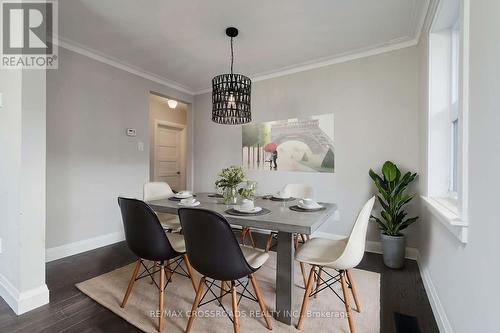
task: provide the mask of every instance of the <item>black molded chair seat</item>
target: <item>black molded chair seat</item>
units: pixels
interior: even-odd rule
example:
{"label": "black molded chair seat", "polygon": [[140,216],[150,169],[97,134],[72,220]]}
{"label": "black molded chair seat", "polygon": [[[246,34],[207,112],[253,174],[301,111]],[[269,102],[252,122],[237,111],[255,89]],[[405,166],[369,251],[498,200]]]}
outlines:
{"label": "black molded chair seat", "polygon": [[[140,200],[119,197],[118,201],[122,215],[123,222],[125,233],[126,242],[131,250],[138,258],[128,286],[121,304],[121,308],[125,307],[136,280],[149,277],[159,290],[159,311],[160,315],[158,321],[158,332],[162,331],[164,316],[164,291],[171,280],[174,273],[190,278],[194,290],[196,291],[196,282],[194,278],[194,274],[188,259],[185,253],[186,249],[183,236],[178,234],[166,233],[160,222],[159,218],[155,212],[144,202]],[[153,268],[147,266],[148,260],[153,262]],[[154,275],[159,272],[159,282],[156,281]],[[185,264],[187,271],[182,268],[181,264],[183,260]],[[139,273],[140,267],[144,267],[143,273]],[[180,268],[185,274],[176,271]],[[164,281],[167,276],[167,282]]]}
{"label": "black molded chair seat", "polygon": [[[178,211],[186,244],[186,253],[194,268],[203,275],[200,281],[190,314],[185,333],[189,333],[198,307],[209,291],[202,296],[205,285],[214,296],[215,294],[211,289],[215,286],[220,289],[220,296],[213,299],[211,301],[217,300],[222,308],[227,312],[222,302],[224,295],[231,293],[233,314],[231,318],[235,332],[239,332],[238,304],[237,295],[244,296],[258,302],[265,319],[267,328],[272,330],[272,325],[254,273],[265,263],[270,255],[264,251],[245,246],[240,247],[231,227],[223,216],[210,210],[193,208],[182,208]],[[247,288],[249,282],[251,282],[256,295],[252,295]],[[248,277],[246,284],[240,281],[243,277]],[[242,292],[237,292],[237,286],[243,286]],[[207,283],[206,278],[214,279],[214,282]],[[215,279],[220,281],[220,288],[215,283]],[[225,291],[228,284],[231,291]],[[251,296],[244,295],[246,293]]]}
{"label": "black molded chair seat", "polygon": [[186,244],[186,252],[193,267],[204,276],[217,280],[227,281],[238,280],[256,271],[260,266],[253,267],[246,259],[243,251],[247,252],[247,256],[251,257],[258,256],[258,253],[249,256],[249,249],[242,250],[227,220],[221,215],[210,210],[191,208],[182,208],[178,211]]}
{"label": "black molded chair seat", "polygon": [[184,254],[184,252],[179,252],[171,245],[155,212],[144,202],[137,199],[125,198],[119,197],[118,200],[122,215],[125,233],[126,242],[130,249],[140,258],[148,260],[161,262],[172,259]]}

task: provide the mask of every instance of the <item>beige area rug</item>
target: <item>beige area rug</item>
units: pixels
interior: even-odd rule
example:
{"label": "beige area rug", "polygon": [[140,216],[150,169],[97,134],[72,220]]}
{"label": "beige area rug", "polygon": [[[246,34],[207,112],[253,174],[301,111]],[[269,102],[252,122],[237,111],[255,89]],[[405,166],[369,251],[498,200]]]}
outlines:
{"label": "beige area rug", "polygon": [[[157,322],[156,312],[158,308],[158,290],[148,277],[137,281],[125,308],[121,309],[120,304],[126,289],[135,264],[132,264],[83,282],[76,285],[82,292],[144,332],[156,332]],[[348,323],[343,304],[332,291],[325,289],[319,294],[317,299],[311,299],[308,306],[309,316],[304,321],[301,332],[349,332]],[[362,313],[352,312],[357,332],[380,332],[380,274],[356,269],[352,272],[362,309]],[[190,311],[195,294],[189,279],[175,274],[172,283],[167,286],[165,297],[165,316],[164,332],[184,332],[187,322],[186,312]],[[196,317],[191,332],[233,332],[232,324],[218,304],[214,302],[205,305],[199,309],[201,316]],[[269,311],[275,310],[275,286],[276,258],[273,252],[271,257],[256,274],[257,279]],[[263,318],[258,317],[259,307],[256,302],[243,298],[240,304],[240,332],[268,332]],[[300,308],[304,291],[301,287],[303,283],[298,264],[295,271],[294,308],[297,318]],[[295,327],[286,325],[272,318],[273,332],[298,332]],[[231,312],[231,297],[226,295],[223,303],[227,310]],[[340,284],[335,287],[342,296]],[[298,321],[295,317],[293,324]]]}

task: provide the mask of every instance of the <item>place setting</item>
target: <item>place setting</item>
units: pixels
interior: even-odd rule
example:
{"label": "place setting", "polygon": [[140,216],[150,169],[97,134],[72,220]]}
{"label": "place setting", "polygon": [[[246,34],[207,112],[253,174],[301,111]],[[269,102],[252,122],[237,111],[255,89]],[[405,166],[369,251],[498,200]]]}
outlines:
{"label": "place setting", "polygon": [[225,212],[230,215],[239,216],[256,216],[265,215],[270,213],[270,210],[266,208],[260,207],[254,205],[254,201],[247,199],[243,199],[240,204],[236,205],[235,205],[231,208],[227,209]]}
{"label": "place setting", "polygon": [[263,197],[272,201],[282,202],[286,202],[295,201],[296,199],[285,192],[283,191],[279,191],[277,193]]}
{"label": "place setting", "polygon": [[315,199],[309,198],[300,199],[297,205],[290,206],[289,209],[294,211],[301,212],[315,212],[320,211],[326,209],[325,207],[314,200]]}
{"label": "place setting", "polygon": [[176,201],[180,202],[182,200],[195,197],[197,196],[195,195],[190,191],[184,190],[186,191],[180,191],[176,193],[172,196],[167,199],[171,201]]}

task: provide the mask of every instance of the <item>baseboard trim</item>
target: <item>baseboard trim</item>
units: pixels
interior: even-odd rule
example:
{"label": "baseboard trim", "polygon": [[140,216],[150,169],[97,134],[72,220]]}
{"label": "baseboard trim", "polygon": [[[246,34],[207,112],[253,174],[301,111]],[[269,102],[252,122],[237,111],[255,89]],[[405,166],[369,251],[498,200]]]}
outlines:
{"label": "baseboard trim", "polygon": [[7,304],[11,307],[14,312],[18,315],[25,313],[41,306],[49,303],[49,291],[46,284],[21,292],[18,291],[5,276],[0,274],[0,297],[4,299]]}
{"label": "baseboard trim", "polygon": [[[366,241],[365,251],[371,253],[382,254],[382,243],[375,241]],[[313,236],[336,240],[337,239],[342,239],[348,236],[339,235],[325,232],[314,232]],[[411,260],[417,260],[418,256],[418,250],[415,248],[407,247],[405,257]]]}
{"label": "baseboard trim", "polygon": [[438,294],[434,285],[431,278],[429,271],[423,263],[419,252],[417,252],[417,262],[419,267],[420,273],[428,298],[429,302],[440,332],[443,333],[453,333],[452,327],[449,321],[444,308],[439,298]]}
{"label": "baseboard trim", "polygon": [[124,240],[125,238],[123,232],[116,232],[76,242],[71,243],[56,247],[46,249],[46,262],[48,262],[64,258],[73,255],[96,249],[105,246],[113,244]]}

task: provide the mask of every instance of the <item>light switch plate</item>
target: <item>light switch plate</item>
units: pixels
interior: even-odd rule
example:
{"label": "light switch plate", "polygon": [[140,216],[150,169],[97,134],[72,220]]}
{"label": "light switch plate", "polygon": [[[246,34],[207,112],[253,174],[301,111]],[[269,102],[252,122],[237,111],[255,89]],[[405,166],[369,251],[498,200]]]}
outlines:
{"label": "light switch plate", "polygon": [[138,142],[138,151],[144,151],[144,143],[142,142]]}

